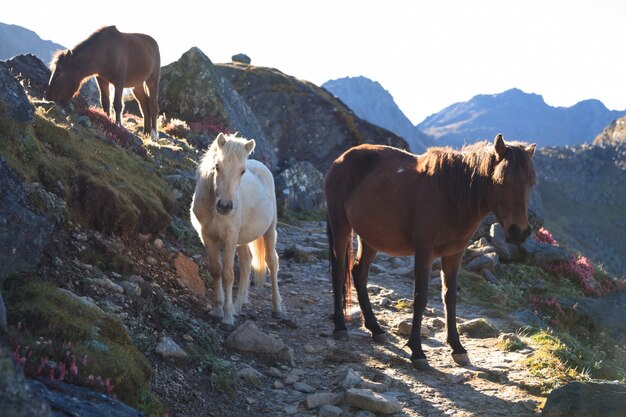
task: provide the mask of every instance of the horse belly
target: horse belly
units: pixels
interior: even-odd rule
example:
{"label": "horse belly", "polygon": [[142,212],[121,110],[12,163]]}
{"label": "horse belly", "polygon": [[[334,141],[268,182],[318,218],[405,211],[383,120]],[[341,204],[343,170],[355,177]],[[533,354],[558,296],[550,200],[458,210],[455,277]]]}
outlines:
{"label": "horse belly", "polygon": [[413,255],[415,251],[411,232],[412,224],[404,224],[398,221],[398,217],[392,216],[371,216],[365,211],[360,211],[352,214],[348,214],[350,224],[355,232],[370,246],[378,251],[397,256],[406,256]]}

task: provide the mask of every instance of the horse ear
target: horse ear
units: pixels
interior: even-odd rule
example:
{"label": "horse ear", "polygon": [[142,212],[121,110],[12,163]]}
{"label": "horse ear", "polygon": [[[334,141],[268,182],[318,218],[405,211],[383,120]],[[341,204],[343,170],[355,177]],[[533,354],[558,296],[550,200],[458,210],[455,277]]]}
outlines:
{"label": "horse ear", "polygon": [[217,143],[220,148],[223,147],[226,142],[226,139],[223,133],[220,132],[217,137]]}
{"label": "horse ear", "polygon": [[249,154],[254,150],[255,146],[255,140],[253,139],[251,139],[244,145],[246,150],[248,153]]}
{"label": "horse ear", "polygon": [[494,142],[494,146],[498,161],[499,160],[503,160],[506,155],[508,149],[504,141],[503,136],[500,132],[496,137]]}
{"label": "horse ear", "polygon": [[526,147],[526,151],[529,155],[531,157],[533,156],[535,151],[536,145],[534,143]]}

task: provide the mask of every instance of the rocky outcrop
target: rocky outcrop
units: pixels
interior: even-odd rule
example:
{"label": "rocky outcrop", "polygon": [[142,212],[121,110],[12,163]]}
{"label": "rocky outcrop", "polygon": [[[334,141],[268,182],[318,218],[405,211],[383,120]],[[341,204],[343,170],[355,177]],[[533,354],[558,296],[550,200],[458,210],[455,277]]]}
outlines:
{"label": "rocky outcrop", "polygon": [[570,383],[553,391],[549,395],[541,415],[543,417],[626,417],[626,385],[615,383],[577,382],[570,382]]}
{"label": "rocky outcrop", "polygon": [[25,203],[26,191],[18,177],[7,165],[4,159],[0,157],[0,281],[9,275],[22,271],[32,269],[37,263],[50,239],[54,227],[51,221],[44,217],[33,212]]}
{"label": "rocky outcrop", "polygon": [[257,143],[253,157],[267,165],[271,170],[275,169],[277,161],[275,154],[258,122],[255,115],[233,87],[228,80],[224,79],[208,57],[199,49],[194,47],[182,55],[179,60],[162,68],[159,94],[160,106],[160,111],[168,116],[184,120],[190,125],[191,130],[197,133],[204,133],[213,136],[220,132],[236,131],[247,138],[253,138]]}
{"label": "rocky outcrop", "polygon": [[259,67],[236,63],[217,65],[224,77],[228,79],[253,111],[277,154],[279,162],[290,158],[311,163],[324,174],[334,159],[350,147],[364,143],[378,143],[408,149],[408,144],[401,138],[395,134],[359,118],[340,101],[324,89],[308,82],[299,80],[272,68]]}
{"label": "rocky outcrop", "polygon": [[594,139],[593,144],[609,144],[621,142],[623,143],[626,142],[626,115],[615,120],[608,126]]}
{"label": "rocky outcrop", "polygon": [[25,90],[31,97],[43,99],[51,74],[49,68],[36,56],[32,54],[18,55],[4,62],[0,61],[0,66],[4,67],[12,73],[22,85]]}
{"label": "rocky outcrop", "polygon": [[23,123],[27,123],[33,121],[34,108],[30,103],[19,81],[4,66],[0,66],[0,117],[5,116],[18,122]]}

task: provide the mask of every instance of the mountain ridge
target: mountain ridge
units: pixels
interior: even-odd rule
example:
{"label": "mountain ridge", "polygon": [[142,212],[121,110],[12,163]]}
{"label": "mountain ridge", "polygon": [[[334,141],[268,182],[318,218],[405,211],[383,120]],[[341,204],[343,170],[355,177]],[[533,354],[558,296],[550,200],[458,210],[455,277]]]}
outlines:
{"label": "mountain ridge", "polygon": [[594,99],[583,100],[569,107],[556,107],[548,105],[541,95],[525,92],[516,87],[497,94],[479,94],[464,102],[457,102],[428,117],[416,126],[441,145],[461,146],[479,139],[491,138],[502,131],[507,137],[536,143],[540,146],[560,146],[590,143],[610,123],[626,113],[626,111],[608,110],[601,101]]}
{"label": "mountain ridge", "polygon": [[0,60],[5,60],[19,54],[26,54],[30,53],[39,57],[44,63],[48,64],[51,60],[52,56],[57,50],[66,49],[65,47],[49,40],[42,39],[36,32],[18,25],[4,23],[0,22]]}

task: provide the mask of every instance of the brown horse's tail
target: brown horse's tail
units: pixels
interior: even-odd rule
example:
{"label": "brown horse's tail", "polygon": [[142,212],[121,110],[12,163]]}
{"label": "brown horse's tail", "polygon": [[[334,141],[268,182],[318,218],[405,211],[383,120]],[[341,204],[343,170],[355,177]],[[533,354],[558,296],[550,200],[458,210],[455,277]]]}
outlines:
{"label": "brown horse's tail", "polygon": [[[343,307],[345,320],[350,321],[350,316],[348,313],[348,309],[351,305],[352,301],[351,293],[352,269],[354,261],[353,248],[353,231],[351,231],[348,242],[345,254],[344,253],[345,268],[345,272],[343,285],[344,289],[343,294]],[[332,267],[335,263],[339,254],[335,254],[334,247],[334,240],[332,230],[327,217],[327,235],[329,247],[329,256],[330,264],[329,262],[330,274],[333,281],[336,279],[332,272]],[[334,281],[333,283],[333,289],[334,287]]]}
{"label": "brown horse's tail", "polygon": [[252,270],[254,278],[255,287],[262,289],[264,284],[267,266],[266,259],[266,254],[265,239],[263,235],[257,239],[248,244],[252,254]]}

